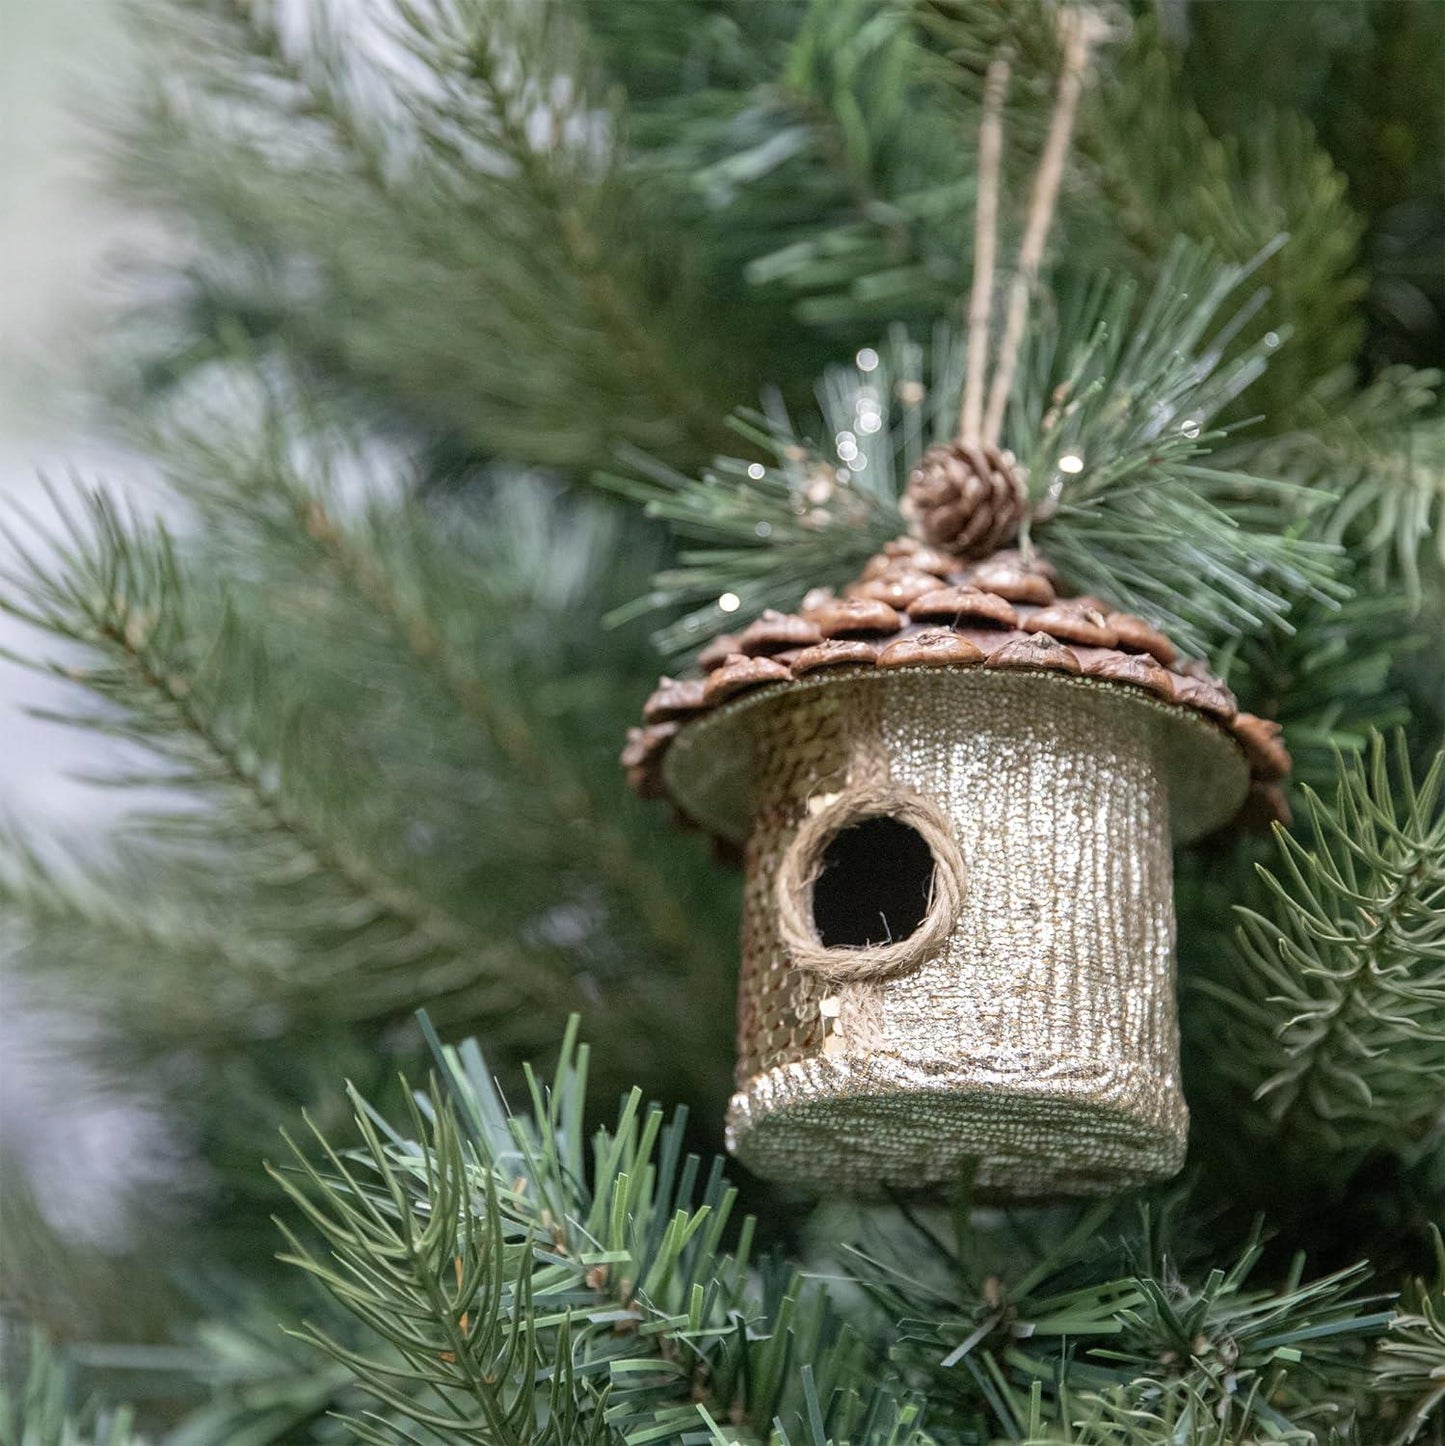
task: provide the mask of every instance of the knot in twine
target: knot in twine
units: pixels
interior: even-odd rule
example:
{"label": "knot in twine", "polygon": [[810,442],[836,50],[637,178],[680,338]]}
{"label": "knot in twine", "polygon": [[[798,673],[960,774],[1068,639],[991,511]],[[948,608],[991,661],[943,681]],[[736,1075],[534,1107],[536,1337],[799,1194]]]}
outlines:
{"label": "knot in twine", "polygon": [[910,474],[901,507],[913,535],[923,542],[965,560],[985,557],[1017,537],[1028,509],[1027,492],[1012,453],[987,442],[958,440],[930,446]]}
{"label": "knot in twine", "polygon": [[[900,974],[941,951],[951,934],[963,904],[966,867],[946,817],[934,802],[875,775],[848,788],[830,806],[804,820],[783,858],[776,881],[777,923],[793,965],[836,984],[878,981]],[[819,938],[814,917],[814,887],[823,870],[826,848],[840,832],[865,820],[882,816],[914,828],[928,846],[935,862],[926,913],[918,928],[904,939],[885,944],[856,947],[827,947]]]}

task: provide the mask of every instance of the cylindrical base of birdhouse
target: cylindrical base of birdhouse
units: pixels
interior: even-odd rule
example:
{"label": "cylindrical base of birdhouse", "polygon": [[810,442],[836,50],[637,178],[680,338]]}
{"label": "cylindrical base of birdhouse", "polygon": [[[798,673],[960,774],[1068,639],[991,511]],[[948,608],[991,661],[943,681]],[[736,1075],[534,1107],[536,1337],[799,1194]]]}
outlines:
{"label": "cylindrical base of birdhouse", "polygon": [[[1183,1162],[1188,1118],[1179,1083],[1169,780],[1190,773],[1196,788],[1243,793],[1244,769],[1237,750],[1204,720],[1131,691],[1042,674],[923,669],[839,677],[759,703],[750,714],[752,809],[746,853],[738,1085],[729,1116],[729,1146],[757,1172],[802,1184],[867,1194],[968,1180],[996,1195],[1101,1194],[1174,1174]],[[858,798],[886,818],[898,797],[914,810],[878,835],[858,833],[831,855],[827,829],[858,829]],[[895,846],[908,822],[933,841],[917,881],[919,850]],[[845,890],[827,884],[831,866],[851,870]],[[886,936],[859,935],[875,917]],[[939,899],[950,911],[940,930]]]}
{"label": "cylindrical base of birdhouse", "polygon": [[1120,1074],[1084,1059],[1051,1059],[1038,1079],[1021,1079],[1020,1060],[967,1059],[948,1067],[880,1052],[856,1061],[813,1058],[777,1067],[753,1078],[734,1098],[729,1118],[729,1147],[758,1174],[814,1189],[840,1189],[863,1197],[966,1182],[980,1198],[1035,1199],[1058,1195],[1105,1195],[1175,1175],[1184,1161],[1188,1119],[1181,1100],[1160,1099],[1170,1089],[1147,1071]]}

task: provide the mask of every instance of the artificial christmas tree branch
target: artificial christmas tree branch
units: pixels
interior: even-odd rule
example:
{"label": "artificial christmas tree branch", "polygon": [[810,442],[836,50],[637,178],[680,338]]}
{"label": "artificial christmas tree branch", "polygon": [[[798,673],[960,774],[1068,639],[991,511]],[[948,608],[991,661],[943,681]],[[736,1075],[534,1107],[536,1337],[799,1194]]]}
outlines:
{"label": "artificial christmas tree branch", "polygon": [[1438,756],[1424,777],[1416,782],[1401,744],[1392,770],[1383,740],[1376,735],[1365,758],[1339,762],[1334,798],[1304,795],[1312,846],[1281,833],[1279,872],[1263,871],[1269,901],[1265,911],[1244,911],[1233,975],[1227,982],[1200,984],[1220,1004],[1221,1037],[1230,1042],[1216,1066],[1251,1086],[1274,1131],[1295,1150],[1357,1155],[1379,1147],[1411,1152],[1438,1132],[1445,1095],[1445,1010],[1445,811],[1440,808],[1445,756]]}
{"label": "artificial christmas tree branch", "polygon": [[[855,1271],[887,1318],[907,1322],[891,1354],[926,1373],[931,1401],[930,1425],[940,1432],[950,1420],[960,1433],[980,1409],[993,1413],[996,1427],[1021,1440],[1032,1410],[1063,1426],[1072,1416],[1071,1406],[1106,1403],[1183,1410],[1196,1403],[1247,1440],[1251,1430],[1304,1430],[1333,1412],[1315,1407],[1322,1383],[1339,1400],[1366,1378],[1365,1344],[1391,1324],[1393,1314],[1359,1295],[1367,1275],[1362,1266],[1305,1282],[1298,1266],[1278,1292],[1249,1285],[1262,1254],[1257,1231],[1229,1267],[1192,1281],[1183,1262],[1172,1259],[1170,1215],[1147,1215],[1132,1228],[1096,1206],[1048,1248],[1041,1243],[1030,1252],[1039,1264],[1016,1284],[982,1261],[956,1259],[950,1276],[967,1286],[950,1306],[922,1291],[905,1259],[855,1254]],[[1061,1363],[1051,1343],[1063,1337],[1071,1344]]]}
{"label": "artificial christmas tree branch", "polygon": [[[456,987],[459,966],[472,984],[498,952],[489,940],[365,858],[336,835],[333,819],[298,796],[291,783],[301,755],[296,741],[308,732],[289,714],[276,722],[274,733],[252,726],[261,720],[229,689],[238,678],[264,679],[271,669],[266,653],[224,604],[214,618],[199,622],[205,605],[194,593],[165,530],[127,522],[104,493],[83,496],[84,518],[67,519],[68,536],[53,540],[64,562],[59,567],[33,558],[16,539],[11,543],[26,561],[25,571],[11,571],[0,607],[21,621],[92,648],[113,665],[82,669],[57,663],[37,665],[87,689],[120,712],[75,712],[65,719],[145,745],[159,752],[158,770],[144,781],[214,793],[225,807],[233,799],[263,848],[275,842],[278,864],[299,877],[315,877],[337,920],[336,948],[345,950],[351,970],[373,971],[380,985],[393,970],[430,967],[443,994]],[[176,812],[153,820],[160,833],[193,838],[214,829],[224,841],[230,825]],[[311,987],[325,983],[328,973],[316,960],[311,967]]]}
{"label": "artificial christmas tree branch", "polygon": [[617,1126],[595,1135],[589,1157],[583,1122],[587,1053],[573,1026],[550,1088],[529,1074],[530,1115],[507,1113],[473,1044],[440,1052],[446,1087],[417,1097],[408,1138],[387,1127],[361,1100],[354,1101],[363,1148],[341,1154],[320,1138],[321,1167],[303,1155],[277,1178],[321,1244],[313,1246],[292,1235],[292,1259],[398,1355],[384,1358],[355,1351],[312,1329],[306,1337],[345,1365],[394,1417],[419,1427],[422,1440],[594,1440],[623,1443],[699,1439],[725,1421],[738,1441],[786,1440],[770,1428],[801,1430],[804,1442],[848,1439],[923,1443],[916,1431],[887,1436],[919,1409],[885,1379],[862,1391],[855,1385],[868,1357],[861,1340],[826,1309],[822,1292],[791,1275],[763,1290],[748,1263],[749,1221],[734,1253],[721,1249],[733,1198],[716,1164],[708,1172],[682,1153],[682,1122],[642,1108],[636,1091],[623,1102]]}
{"label": "artificial christmas tree branch", "polygon": [[[1307,535],[1298,520],[1324,507],[1326,498],[1285,480],[1212,466],[1208,451],[1223,439],[1210,420],[1264,372],[1268,349],[1263,343],[1229,362],[1210,333],[1238,327],[1254,306],[1236,299],[1247,269],[1216,265],[1204,251],[1182,244],[1142,306],[1132,284],[1102,281],[1063,297],[1056,316],[1038,321],[1020,358],[1007,443],[1049,520],[1029,534],[1081,589],[1114,597],[1164,625],[1186,647],[1203,649],[1271,622],[1283,626],[1298,597],[1337,598],[1343,590],[1335,573],[1336,548]],[[680,565],[656,579],[650,605],[700,604],[658,636],[664,649],[682,652],[700,640],[720,594],[731,590],[750,613],[766,606],[792,608],[807,584],[844,583],[903,523],[897,499],[927,440],[946,441],[961,414],[963,350],[947,335],[935,349],[928,388],[918,346],[899,337],[870,369],[838,368],[826,378],[824,428],[834,447],[815,447],[785,413],[746,433],[775,454],[773,466],[725,458],[698,480],[655,465],[609,483],[671,523],[682,536],[712,544],[684,552]],[[893,398],[871,434],[859,429],[878,396]],[[808,502],[815,485],[837,493],[830,506]],[[853,469],[839,448],[861,454],[864,465]]]}
{"label": "artificial christmas tree branch", "polygon": [[[924,1441],[964,1440],[971,1423],[1023,1439],[1030,1423],[1067,1426],[1077,1405],[1205,1411],[1234,1430],[1303,1428],[1313,1418],[1310,1382],[1364,1379],[1363,1342],[1389,1325],[1391,1313],[1362,1309],[1359,1268],[1271,1292],[1249,1286],[1262,1251],[1250,1240],[1232,1269],[1185,1286],[1168,1257],[1163,1223],[1146,1220],[1132,1259],[1099,1248],[1108,1206],[1090,1212],[1016,1285],[961,1257],[935,1294],[918,1282],[918,1255],[894,1263],[855,1253],[853,1267],[886,1321],[906,1317],[872,1403],[819,1387],[844,1359],[861,1366],[860,1342],[847,1331],[776,1355],[797,1304],[789,1285],[775,1316],[753,1315],[745,1246],[737,1258],[718,1251],[729,1198],[714,1167],[696,1214],[685,1208],[698,1163],[679,1159],[677,1131],[625,1101],[616,1131],[599,1135],[589,1168],[580,1135],[585,1056],[569,1034],[553,1088],[531,1083],[531,1119],[504,1114],[473,1045],[444,1052],[446,1093],[420,1096],[409,1138],[391,1132],[358,1100],[363,1149],[342,1154],[322,1142],[327,1164],[282,1174],[282,1183],[334,1254],[334,1264],[310,1245],[296,1245],[296,1260],[409,1363],[391,1364],[309,1334],[395,1412],[441,1433],[485,1430],[493,1391],[522,1422],[536,1406],[522,1363],[538,1352],[563,1368],[540,1379],[569,1383],[579,1423],[603,1417],[630,1443],[661,1427],[689,1440],[688,1423],[728,1421],[753,1430],[716,1439],[782,1442],[764,1428],[779,1414],[804,1426],[803,1440],[881,1441],[909,1412],[901,1381],[929,1382]],[[446,1397],[448,1383],[466,1379],[467,1359],[500,1358],[510,1331],[509,1367]],[[1050,1369],[1049,1343],[1066,1336],[1079,1346],[1063,1377],[1029,1391]],[[425,1401],[439,1389],[455,1410],[469,1396],[478,1413],[448,1426]],[[975,1313],[958,1317],[954,1289],[977,1281]],[[520,1271],[511,1291],[484,1284],[487,1271]],[[725,1322],[729,1310],[748,1311],[747,1343]],[[826,1431],[806,1428],[814,1402],[828,1417]],[[867,1420],[874,1428],[852,1438],[843,1423]]]}
{"label": "artificial christmas tree branch", "polygon": [[[1347,198],[1346,179],[1306,124],[1287,112],[1261,111],[1246,136],[1220,137],[1200,112],[1197,91],[1212,88],[1198,69],[1186,79],[1183,55],[1159,18],[1142,14],[1131,16],[1121,37],[1101,60],[1107,79],[1081,108],[1075,147],[1080,160],[1069,209],[1071,248],[1085,272],[1105,257],[1148,285],[1180,236],[1212,239],[1223,259],[1243,265],[1281,235],[1288,241],[1264,270],[1271,297],[1251,336],[1272,331],[1285,345],[1251,403],[1263,428],[1289,430],[1331,392],[1359,339],[1361,221]],[[1028,3],[1011,4],[1000,13],[959,0],[935,0],[924,12],[924,23],[943,43],[946,84],[972,96],[985,57],[1004,40],[1014,45],[1021,80],[1046,80],[1056,71],[1058,53],[1052,6]]]}
{"label": "artificial christmas tree branch", "polygon": [[[351,903],[347,917],[329,928],[331,902],[310,898],[313,884],[253,879],[249,862],[272,845],[249,837],[254,821],[229,809],[218,858],[208,835],[204,854],[193,852],[215,794],[199,781],[195,797],[204,807],[180,841],[173,820],[136,819],[158,846],[107,861],[63,886],[48,870],[15,869],[9,906],[35,917],[26,955],[44,970],[68,957],[99,1012],[168,1048],[191,1032],[244,1037],[267,1017],[267,991],[297,1021],[323,1012],[359,1021],[404,1017],[424,998],[447,1023],[490,1019],[498,1037],[535,1049],[555,1019],[590,993],[618,1036],[632,1035],[630,1070],[684,1095],[722,1089],[714,1045],[726,1036],[719,1011],[679,1005],[678,996],[634,983],[634,961],[692,976],[710,954],[694,912],[699,868],[673,850],[652,849],[636,823],[607,813],[605,794],[617,792],[611,735],[566,704],[559,676],[591,676],[603,656],[645,659],[645,648],[595,638],[602,604],[594,599],[596,572],[609,543],[600,508],[589,504],[572,519],[523,502],[535,494],[504,486],[504,514],[515,520],[464,567],[451,554],[461,539],[422,502],[357,509],[344,493],[358,463],[299,393],[288,390],[296,425],[282,426],[276,414],[243,435],[237,419],[208,411],[164,427],[164,446],[179,485],[187,486],[208,523],[224,516],[231,527],[221,556],[246,559],[247,584],[231,595],[235,666],[222,651],[205,698],[249,721],[285,763],[278,770],[259,764],[283,804],[303,816],[318,806],[325,826],[364,829],[371,859],[429,908],[433,899],[471,933],[443,955],[425,952],[373,908]],[[459,783],[444,790],[461,808],[483,780],[524,800],[509,829],[491,838],[407,782],[418,757],[436,774],[453,758]],[[156,615],[169,624],[173,608],[187,640],[209,636],[209,593],[197,585],[207,566],[187,558],[184,596],[160,601]],[[310,622],[320,647],[306,656],[274,662],[294,647],[251,600],[290,597]],[[467,840],[446,875],[429,866],[419,877],[408,831],[424,816],[428,827]],[[565,645],[556,659],[521,668],[506,646],[513,629],[533,634],[550,608],[549,635]],[[319,782],[292,755],[320,748],[329,765],[370,756],[376,764],[369,776],[345,763],[315,797],[291,798],[295,785]],[[434,701],[421,732],[412,733],[387,701],[392,689]],[[209,1032],[202,999],[176,981],[205,977],[230,1006]],[[291,720],[347,718],[350,747],[324,745],[325,733]],[[135,974],[119,989],[108,957],[117,947],[136,957]],[[495,750],[494,708],[526,752]],[[238,876],[220,864],[235,849],[248,866]],[[174,862],[178,847],[197,864],[212,858],[218,871]],[[145,929],[127,921],[144,897]],[[694,1005],[714,974],[689,987]],[[679,1058],[661,1047],[691,1037]],[[484,887],[471,871],[491,857]]]}
{"label": "artificial christmas tree branch", "polygon": [[[750,309],[772,322],[758,340],[775,357],[793,353],[814,370],[839,328],[860,342],[896,316],[927,317],[952,299],[949,278],[957,271],[957,230],[965,216],[970,182],[959,166],[958,119],[939,107],[927,48],[909,11],[879,7],[872,0],[806,1],[790,11],[750,6],[711,16],[688,33],[660,90],[636,94],[633,113],[637,165],[663,179],[729,295],[740,286]],[[639,37],[623,7],[592,7],[588,21],[621,74],[655,48],[657,11]],[[715,37],[719,52],[709,66],[697,55]]]}
{"label": "artificial christmas tree branch", "polygon": [[1243,264],[1280,236],[1286,240],[1262,271],[1271,298],[1250,335],[1275,335],[1279,348],[1247,415],[1261,414],[1260,427],[1285,431],[1310,408],[1313,396],[1328,394],[1358,338],[1360,221],[1348,204],[1346,182],[1305,124],[1289,114],[1262,116],[1250,135],[1231,143],[1216,136],[1188,98],[1176,58],[1161,41],[1154,22],[1144,18],[1120,55],[1114,83],[1099,89],[1080,126],[1079,151],[1128,243],[1145,263],[1145,275],[1166,258],[1177,234],[1212,237],[1225,259]]}
{"label": "artificial christmas tree branch", "polygon": [[[192,0],[178,0],[153,22],[172,63],[154,87],[153,111],[128,149],[129,180],[163,206],[182,183],[193,208],[280,285],[281,294],[250,316],[276,329],[274,341],[346,387],[361,404],[376,394],[400,396],[416,418],[459,427],[475,447],[547,463],[585,466],[623,439],[693,458],[717,445],[721,430],[710,420],[704,437],[688,436],[686,416],[702,414],[681,378],[716,378],[728,398],[721,366],[700,370],[695,345],[681,350],[661,318],[675,317],[682,335],[695,300],[681,259],[664,282],[668,299],[659,307],[655,286],[668,265],[626,239],[630,184],[610,155],[604,107],[591,102],[576,27],[552,7],[504,6],[480,16],[463,7],[398,7],[390,19],[422,68],[450,74],[442,88],[416,87],[403,64],[360,63],[321,28],[305,43],[284,44],[262,10],[211,14]],[[317,265],[352,300],[342,308],[320,308],[291,282],[306,267]],[[406,300],[394,287],[409,258],[429,249],[438,254],[438,286],[424,280]],[[547,146],[518,126],[517,107],[545,108],[558,145]],[[364,227],[374,242],[365,253],[327,253],[334,227]],[[508,94],[487,88],[484,63],[489,50],[511,56]],[[383,115],[406,136],[371,155]],[[530,365],[517,369],[513,328],[529,334]],[[613,376],[603,408],[585,379]],[[283,144],[276,137],[277,111],[296,121]],[[223,266],[213,276],[219,287],[235,286],[237,271]],[[490,164],[476,164],[478,144],[495,153]],[[202,258],[196,281],[211,286]],[[411,354],[398,368],[397,347]]]}
{"label": "artificial christmas tree branch", "polygon": [[[482,24],[469,51],[472,73],[489,96],[506,150],[548,214],[554,215],[568,261],[582,282],[594,313],[616,338],[620,351],[661,404],[661,411],[684,422],[690,430],[689,445],[702,452],[718,439],[716,418],[682,382],[674,358],[664,354],[635,297],[624,297],[615,275],[607,270],[603,255],[612,241],[595,235],[577,202],[575,189],[556,175],[547,149],[556,149],[564,141],[565,120],[554,117],[550,147],[544,150],[535,140],[537,94],[512,92],[502,77],[516,66],[515,52],[498,50],[498,37]],[[416,24],[419,42],[425,33],[421,24]]]}
{"label": "artificial christmas tree branch", "polygon": [[1393,368],[1352,396],[1345,394],[1341,378],[1312,398],[1307,410],[1309,426],[1259,443],[1251,450],[1267,464],[1331,493],[1336,501],[1323,529],[1334,541],[1351,543],[1351,552],[1365,564],[1373,587],[1381,592],[1398,586],[1414,606],[1445,591],[1445,423],[1438,415],[1441,373]]}
{"label": "artificial christmas tree branch", "polygon": [[647,860],[637,857],[624,833],[599,813],[595,800],[572,774],[565,754],[539,735],[535,724],[510,707],[449,646],[429,616],[409,605],[392,585],[382,562],[338,526],[315,499],[305,505],[304,529],[329,563],[366,604],[376,609],[398,638],[428,671],[433,671],[464,713],[497,743],[510,764],[534,777],[558,818],[587,833],[587,844],[600,874],[634,904],[664,956],[680,967],[680,955],[692,936],[680,904]]}
{"label": "artificial christmas tree branch", "polygon": [[147,1446],[147,1440],[135,1430],[136,1411],[129,1407],[111,1407],[99,1400],[76,1402],[73,1375],[39,1332],[31,1332],[27,1376],[20,1388],[12,1392],[5,1383],[0,1383],[0,1441],[6,1446],[121,1446]]}
{"label": "artificial christmas tree branch", "polygon": [[[113,991],[103,971],[96,1000],[111,998],[119,1017],[141,1017],[152,1043],[179,1038],[198,1021],[173,979],[189,960],[230,958],[240,971],[225,987],[231,996],[244,976],[255,999],[269,975],[286,979],[287,1008],[305,1015],[323,1006],[355,1020],[405,1014],[425,996],[441,1017],[514,1019],[531,1040],[578,1000],[568,953],[539,939],[522,947],[466,915],[446,913],[423,894],[355,852],[333,848],[330,831],[337,816],[293,795],[295,739],[314,739],[315,728],[298,724],[299,702],[279,706],[277,757],[252,757],[266,734],[256,731],[234,742],[227,731],[235,717],[273,724],[265,647],[236,615],[220,626],[205,672],[196,673],[187,659],[208,635],[203,605],[163,536],[155,541],[172,584],[143,605],[167,651],[149,660],[131,655],[124,618],[95,638],[101,647],[121,649],[143,689],[138,704],[147,720],[133,736],[166,746],[165,721],[174,710],[208,759],[202,776],[163,774],[166,783],[194,785],[206,799],[225,780],[260,810],[258,818],[232,817],[219,841],[224,850],[241,849],[251,830],[288,839],[283,875],[315,876],[320,899],[308,899],[306,951],[293,961],[294,945],[247,948],[233,940],[208,959],[204,929],[184,913],[173,919],[166,969],[146,967],[155,987]],[[271,471],[242,469],[247,509],[268,529],[267,487],[289,546],[299,548],[314,609],[318,560],[344,588],[339,600],[354,625],[357,604],[374,612],[384,634],[460,703],[468,732],[479,718],[492,737],[503,697],[439,664],[440,635],[430,621],[428,590],[392,572],[396,559],[351,526],[343,532],[310,491],[288,489],[274,466]],[[605,887],[616,891],[626,918],[660,968],[694,969],[688,945],[693,935],[673,888],[617,824],[597,815],[561,743],[544,750],[542,729],[509,712],[511,743],[521,738],[526,754],[502,748],[508,774],[536,779],[557,826],[548,836]],[[123,931],[127,885],[109,868],[82,889],[34,885],[44,874],[13,868],[15,903],[29,899],[55,941],[93,931],[101,939]],[[707,1080],[707,1045],[718,1037],[717,1018],[705,1011],[678,1011],[670,996],[617,980],[598,1006],[641,1035],[697,1041],[686,1056]],[[259,898],[225,898],[225,917],[233,929],[258,916],[268,937],[297,903],[271,900],[263,873]],[[145,555],[147,537],[110,530],[116,558]],[[161,845],[151,856],[159,864],[179,824],[155,818],[145,824]],[[176,882],[177,893],[220,890],[202,871]],[[202,470],[216,490],[230,485],[219,457]],[[186,825],[181,843],[190,846],[207,823],[204,813]],[[53,614],[29,617],[52,631],[76,626]],[[227,1027],[249,1029],[257,1014],[227,1014]],[[345,880],[349,900],[333,899],[328,876]],[[636,1069],[651,1047],[639,1038]],[[92,950],[73,945],[78,966]],[[97,568],[123,565],[95,555]],[[156,920],[172,912],[157,901]],[[35,956],[53,958],[54,943]]]}
{"label": "artificial christmas tree branch", "polygon": [[1404,725],[1410,716],[1401,678],[1423,661],[1428,646],[1412,627],[1414,612],[1406,598],[1394,591],[1377,592],[1355,573],[1353,595],[1338,603],[1302,599],[1291,610],[1292,629],[1272,628],[1255,637],[1241,639],[1228,659],[1227,679],[1245,705],[1280,721],[1289,739],[1295,764],[1291,783],[1326,795],[1336,786],[1338,755],[1364,752],[1374,732]]}
{"label": "artificial christmas tree branch", "polygon": [[[514,561],[518,577],[509,581],[501,571],[502,557],[486,558],[490,582],[476,601],[484,609],[465,629],[456,629],[455,596],[480,591],[469,572],[448,557],[444,518],[433,516],[423,503],[403,501],[395,511],[358,509],[347,500],[345,471],[370,465],[349,436],[303,388],[261,384],[261,411],[244,413],[245,423],[208,408],[180,411],[149,431],[151,442],[167,449],[173,487],[219,521],[242,511],[254,520],[258,545],[293,557],[296,572],[310,580],[329,576],[341,592],[337,607],[351,623],[359,610],[443,692],[466,723],[497,749],[504,767],[530,779],[561,827],[581,836],[574,847],[632,906],[660,948],[676,956],[695,939],[666,883],[606,810],[606,805],[524,688],[510,688],[506,656],[482,657],[477,644],[501,641],[515,611],[532,606],[528,592],[545,590],[533,573],[550,566],[560,578],[596,570],[607,528],[585,514],[541,519],[546,533]],[[590,524],[601,535],[592,543],[583,535]],[[568,559],[581,542],[591,555]],[[297,465],[297,450],[310,452],[308,465]],[[505,493],[514,500],[525,488],[521,482]],[[564,523],[579,537],[565,536]]]}
{"label": "artificial christmas tree branch", "polygon": [[1374,1384],[1380,1398],[1376,1408],[1387,1429],[1393,1422],[1396,1408],[1403,1405],[1406,1414],[1391,1438],[1391,1446],[1400,1446],[1423,1436],[1424,1429],[1433,1422],[1437,1435],[1445,1418],[1445,1247],[1439,1225],[1431,1225],[1436,1265],[1432,1280],[1415,1279],[1401,1300],[1401,1310],[1389,1335],[1382,1340],[1374,1358],[1375,1369]]}
{"label": "artificial christmas tree branch", "polygon": [[[443,521],[420,502],[360,511],[347,501],[345,475],[356,464],[341,436],[297,390],[267,398],[251,434],[214,412],[184,413],[164,430],[177,487],[188,486],[208,516],[248,515],[280,586],[300,589],[318,612],[326,579],[336,588],[325,607],[353,640],[370,634],[407,676],[406,687],[425,686],[457,726],[458,765],[474,778],[496,774],[526,789],[527,808],[545,822],[543,862],[528,869],[517,834],[502,842],[487,892],[502,892],[499,870],[546,879],[546,869],[559,867],[614,908],[655,969],[694,979],[711,953],[688,912],[689,893],[635,827],[608,811],[615,786],[611,771],[590,773],[578,751],[577,722],[547,703],[559,685],[544,669],[521,666],[505,646],[509,629],[531,632],[547,605],[549,578],[559,587],[557,621],[573,639],[561,666],[595,668],[596,624],[575,619],[573,606],[601,612],[590,591],[611,531],[595,503],[572,516],[522,504],[523,483],[502,487],[518,525],[496,532],[496,547],[458,567]],[[699,1062],[718,1030],[707,1011],[681,1010],[666,992],[636,990],[619,978],[598,1005],[641,1020],[637,1032],[675,1040],[697,1033]],[[555,1010],[555,1001],[539,990],[535,1003]],[[609,764],[614,745],[609,735],[602,756]],[[296,464],[298,450],[311,457],[308,467]],[[567,908],[567,899],[536,906]],[[303,420],[282,420],[287,407]]]}

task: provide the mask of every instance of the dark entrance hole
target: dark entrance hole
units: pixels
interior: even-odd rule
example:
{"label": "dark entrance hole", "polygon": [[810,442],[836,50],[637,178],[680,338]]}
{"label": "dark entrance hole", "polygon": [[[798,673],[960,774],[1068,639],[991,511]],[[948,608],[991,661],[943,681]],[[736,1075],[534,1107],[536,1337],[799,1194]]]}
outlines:
{"label": "dark entrance hole", "polygon": [[863,947],[900,941],[914,933],[926,917],[935,867],[933,855],[925,840],[912,827],[888,817],[872,817],[841,830],[827,845],[813,893],[813,914],[819,941],[826,947]]}

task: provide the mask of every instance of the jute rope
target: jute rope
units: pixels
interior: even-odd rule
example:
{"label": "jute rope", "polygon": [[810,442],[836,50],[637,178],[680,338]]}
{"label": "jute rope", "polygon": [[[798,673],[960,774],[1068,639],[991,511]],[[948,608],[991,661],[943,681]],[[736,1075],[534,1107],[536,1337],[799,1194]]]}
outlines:
{"label": "jute rope", "polygon": [[1018,263],[1011,285],[1005,321],[983,423],[983,441],[996,446],[1001,436],[1004,412],[1012,386],[1032,290],[1036,284],[1053,216],[1090,52],[1104,29],[1100,18],[1087,10],[1063,9],[1058,15],[1063,51],[1062,66],[1048,133],[1033,187]]}
{"label": "jute rope", "polygon": [[[793,965],[838,986],[878,981],[911,969],[942,950],[952,932],[963,904],[966,867],[947,815],[930,799],[889,779],[887,755],[880,729],[855,716],[850,719],[848,786],[824,808],[804,820],[781,861],[775,885],[778,930]],[[905,938],[880,945],[829,947],[819,937],[814,916],[814,888],[822,872],[826,850],[836,836],[849,827],[875,817],[885,817],[913,828],[927,845],[935,863],[925,917],[916,930]]]}
{"label": "jute rope", "polygon": [[958,434],[962,443],[975,446],[982,440],[982,422],[996,261],[1003,126],[1002,113],[1011,74],[1010,54],[1005,49],[991,61],[987,72],[980,129],[975,228],[974,270],[967,314],[967,345],[965,379]]}

